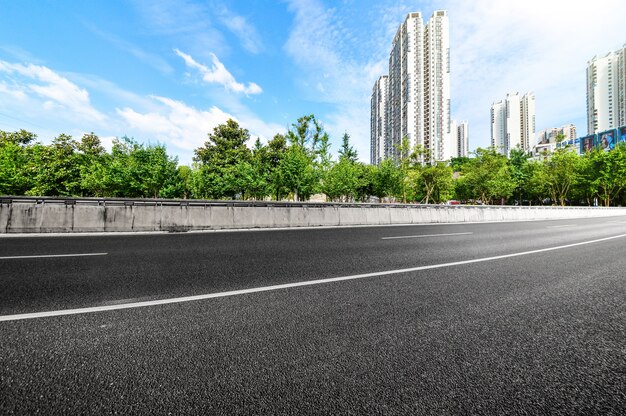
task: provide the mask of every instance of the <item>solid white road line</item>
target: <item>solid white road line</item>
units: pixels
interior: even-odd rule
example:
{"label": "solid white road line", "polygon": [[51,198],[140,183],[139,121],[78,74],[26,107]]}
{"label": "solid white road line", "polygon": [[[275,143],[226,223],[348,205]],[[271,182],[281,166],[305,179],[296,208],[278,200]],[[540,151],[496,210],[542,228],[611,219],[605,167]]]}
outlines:
{"label": "solid white road line", "polygon": [[577,224],[566,224],[564,225],[548,226],[545,228],[559,228],[572,227],[576,227],[579,225]]}
{"label": "solid white road line", "polygon": [[14,256],[10,256],[0,257],[0,260],[21,259],[49,258],[68,257],[73,257],[96,256],[101,256],[109,254],[107,253],[79,253],[75,254],[63,254],[41,255],[36,255]]}
{"label": "solid white road line", "polygon": [[21,314],[0,316],[0,322],[69,315],[117,310],[169,304],[248,294],[278,290],[299,287],[376,277],[448,267],[491,261],[546,252],[592,244],[626,237],[626,233],[614,236],[608,237],[576,243],[553,247],[509,254],[461,261],[424,266],[355,275],[300,282],[269,286],[200,295],[131,303],[63,310]]}
{"label": "solid white road line", "polygon": [[434,237],[447,236],[467,235],[474,234],[471,232],[464,232],[462,233],[450,233],[440,234],[422,235],[404,236],[382,237],[381,239],[385,240],[394,239],[418,238]]}

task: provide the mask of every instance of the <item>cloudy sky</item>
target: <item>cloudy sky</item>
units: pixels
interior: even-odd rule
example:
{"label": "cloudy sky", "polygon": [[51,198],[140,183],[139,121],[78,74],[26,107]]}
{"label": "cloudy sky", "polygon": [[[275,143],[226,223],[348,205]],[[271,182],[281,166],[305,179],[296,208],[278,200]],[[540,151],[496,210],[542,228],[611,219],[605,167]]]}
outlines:
{"label": "cloudy sky", "polygon": [[369,99],[375,78],[386,73],[390,43],[397,28],[408,12],[421,11],[427,18],[437,9],[449,10],[451,43],[452,118],[470,122],[470,148],[489,146],[489,114],[491,104],[512,92],[535,92],[537,130],[574,122],[580,135],[586,134],[585,72],[588,59],[620,48],[626,41],[626,3],[622,0],[597,0],[589,3],[564,0],[475,0],[471,1],[327,0],[0,0],[0,130],[11,131],[25,129],[36,133],[44,144],[62,132],[77,137],[92,130],[108,144],[114,137],[129,136],[145,143],[162,143],[183,163],[191,163],[194,148],[200,147],[213,127],[231,117],[264,141],[284,131],[302,115],[315,114],[332,137],[336,154],[342,133],[348,132],[362,160],[369,161]]}

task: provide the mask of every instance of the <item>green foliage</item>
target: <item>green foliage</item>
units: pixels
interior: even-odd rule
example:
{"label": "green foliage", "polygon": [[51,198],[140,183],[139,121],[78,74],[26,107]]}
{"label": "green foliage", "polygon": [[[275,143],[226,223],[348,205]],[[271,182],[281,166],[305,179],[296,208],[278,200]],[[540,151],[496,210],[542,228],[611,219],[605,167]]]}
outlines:
{"label": "green foliage", "polygon": [[477,200],[483,203],[491,203],[495,202],[501,204],[511,196],[516,187],[516,183],[512,174],[512,170],[506,157],[498,152],[493,148],[484,149],[478,148],[474,153],[475,157],[469,160],[462,168],[462,192],[471,199]]}
{"label": "green foliage", "polygon": [[31,163],[33,167],[31,173],[34,173],[32,187],[26,193],[30,195],[53,196],[65,196],[80,195],[80,160],[77,152],[78,144],[70,135],[61,134],[53,140],[51,145],[47,146],[43,146],[36,144],[33,148]]}
{"label": "green foliage", "polygon": [[544,179],[548,189],[551,200],[563,206],[565,205],[570,195],[573,187],[579,179],[580,170],[579,168],[581,159],[577,154],[566,149],[557,149],[545,163]]}
{"label": "green foliage", "polygon": [[432,158],[420,147],[411,148],[406,137],[396,149],[397,161],[383,160],[377,167],[361,163],[347,133],[342,136],[337,160],[333,160],[330,150],[330,138],[319,121],[312,114],[298,119],[285,135],[277,134],[265,145],[257,138],[251,149],[247,145],[251,134],[232,120],[217,126],[203,146],[196,149],[193,166],[177,166],[177,158],[168,155],[164,145],[140,144],[128,136],[113,140],[111,152],[106,151],[97,135],[89,133],[76,140],[62,133],[47,146],[35,141],[37,136],[24,130],[0,133],[0,194],[8,195],[178,198],[307,200],[315,193],[323,192],[329,201],[367,201],[372,195],[382,200],[430,203],[442,203],[452,198],[471,203],[500,204],[593,204],[597,201],[606,206],[626,203],[626,145],[622,144],[612,151],[595,150],[580,156],[567,147],[546,153],[541,160],[533,160],[520,149],[513,149],[508,158],[492,148],[478,150],[469,158],[454,158],[448,163],[424,164]]}
{"label": "green foliage", "polygon": [[342,140],[342,145],[339,151],[339,161],[333,164],[325,174],[323,184],[322,190],[330,200],[338,200],[348,202],[363,198],[362,192],[364,187],[368,187],[365,183],[364,171],[361,164],[357,162],[357,151],[350,145],[348,133],[344,133]]}
{"label": "green foliage", "polygon": [[330,200],[340,200],[346,202],[354,201],[358,196],[358,191],[361,184],[360,171],[357,163],[347,158],[341,158],[338,163],[335,163],[329,171],[324,184],[323,191]]}
{"label": "green foliage", "polygon": [[381,199],[396,195],[401,193],[402,189],[400,184],[403,180],[402,173],[393,161],[389,159],[384,159],[373,173],[372,190],[372,194]]}
{"label": "green foliage", "polygon": [[339,151],[339,159],[342,160],[344,159],[352,162],[356,162],[358,157],[357,151],[350,145],[349,140],[350,137],[346,131],[342,137],[342,145]]}
{"label": "green foliage", "polygon": [[431,202],[436,203],[441,203],[447,201],[452,197],[454,186],[452,175],[452,168],[444,163],[439,162],[434,165],[428,165],[422,168],[419,177],[419,183],[420,187],[423,192],[423,201],[427,204]]}
{"label": "green foliage", "polygon": [[293,199],[303,201],[308,200],[317,189],[319,176],[315,169],[311,155],[307,150],[298,144],[292,144],[281,159],[278,168],[278,181],[281,187],[285,189],[293,195]]}
{"label": "green foliage", "polygon": [[31,157],[29,144],[37,137],[33,134],[22,130],[20,132],[10,133],[0,131],[0,195],[24,195],[32,186],[32,178],[29,172],[32,167],[30,163]]}
{"label": "green foliage", "polygon": [[586,154],[589,161],[589,169],[585,170],[590,174],[586,178],[588,182],[588,187],[595,196],[601,201],[603,205],[608,207],[617,198],[619,193],[626,187],[626,146],[621,144],[611,151],[604,151],[601,149],[596,149]]}
{"label": "green foliage", "polygon": [[515,188],[513,192],[514,197],[518,200],[516,201],[521,204],[526,195],[525,196],[526,190],[525,185],[529,179],[529,170],[527,167],[530,155],[520,148],[518,147],[511,150],[509,156],[509,162],[512,181],[515,183]]}
{"label": "green foliage", "polygon": [[219,199],[224,198],[234,199],[242,196],[241,185],[246,180],[240,176],[246,172],[237,164],[250,162],[252,154],[246,143],[250,137],[248,130],[241,128],[236,121],[230,119],[224,124],[218,125],[209,136],[203,147],[195,149],[195,155],[194,159],[198,164],[200,172],[200,177],[196,184],[196,192],[199,197]]}
{"label": "green foliage", "polygon": [[469,157],[452,157],[450,161],[450,167],[452,168],[453,172],[460,172],[465,164],[469,163],[470,159]]}

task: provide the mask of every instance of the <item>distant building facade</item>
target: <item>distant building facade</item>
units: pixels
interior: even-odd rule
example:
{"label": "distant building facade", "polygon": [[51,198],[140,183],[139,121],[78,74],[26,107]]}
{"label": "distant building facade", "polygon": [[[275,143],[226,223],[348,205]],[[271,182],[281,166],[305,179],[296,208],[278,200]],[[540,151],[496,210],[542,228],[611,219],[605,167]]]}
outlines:
{"label": "distant building facade", "polygon": [[587,135],[594,134],[612,129],[616,127],[626,125],[626,46],[603,57],[595,57],[588,62],[587,71]]}
{"label": "distant building facade", "polygon": [[569,124],[561,127],[555,128],[551,128],[540,131],[537,135],[537,144],[556,143],[557,137],[562,136],[564,141],[576,139],[577,133],[576,126],[573,124]]}
{"label": "distant building facade", "polygon": [[[375,136],[372,128],[372,148],[382,149],[383,154],[378,156],[378,160],[385,158],[398,159],[399,155],[398,148],[404,137],[408,138],[410,146],[420,145],[426,150],[428,156],[424,158],[423,163],[433,163],[440,160],[448,160],[458,153],[456,135],[450,131],[450,70],[449,47],[449,27],[447,11],[440,10],[434,12],[425,26],[420,12],[409,13],[399,27],[393,40],[389,58],[389,73],[387,79],[387,96],[385,124],[384,145],[373,143],[380,140],[381,134]],[[375,112],[372,104],[371,124],[375,124],[375,118],[380,118]],[[372,103],[375,99],[372,93]]]}
{"label": "distant building facade", "polygon": [[456,133],[457,141],[457,157],[469,157],[469,122],[465,121],[459,123],[455,123],[455,127],[457,128],[452,131]]}
{"label": "distant building facade", "polygon": [[456,141],[456,153],[451,157],[467,157],[469,154],[469,126],[467,121],[457,122],[459,121],[452,120],[450,129],[451,131],[452,139]]}
{"label": "distant building facade", "polygon": [[491,110],[491,146],[495,147],[498,152],[508,156],[511,150],[517,147],[530,151],[535,144],[535,99],[534,94],[530,92],[520,97],[519,93],[510,94],[503,100],[493,103]]}
{"label": "distant building facade", "polygon": [[371,138],[370,161],[371,165],[378,165],[387,152],[386,147],[389,144],[387,138],[387,123],[386,119],[387,115],[388,87],[388,76],[383,75],[376,81],[372,91],[371,104]]}
{"label": "distant building facade", "polygon": [[[556,128],[551,128],[540,131],[537,135],[536,145],[532,149],[532,155],[536,157],[543,155],[547,152],[551,152],[560,147],[567,147],[580,155],[580,140],[577,136],[576,126],[573,123]],[[556,142],[559,138],[563,139],[559,142]]]}

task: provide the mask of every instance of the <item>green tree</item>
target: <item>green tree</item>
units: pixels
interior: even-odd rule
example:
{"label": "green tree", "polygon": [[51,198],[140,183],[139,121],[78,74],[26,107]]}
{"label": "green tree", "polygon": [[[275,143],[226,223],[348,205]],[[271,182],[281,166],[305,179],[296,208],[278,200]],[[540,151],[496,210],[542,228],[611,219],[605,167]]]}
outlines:
{"label": "green tree", "polygon": [[375,173],[377,170],[377,165],[370,165],[359,162],[358,161],[355,165],[357,173],[357,179],[358,179],[356,191],[356,199],[361,202],[366,202],[370,196],[374,195],[374,181]]}
{"label": "green tree", "polygon": [[402,141],[396,150],[399,158],[397,163],[398,171],[398,177],[397,194],[405,204],[407,200],[414,199],[416,191],[415,186],[419,179],[422,160],[429,160],[427,153],[420,145],[416,146],[412,149],[409,141],[407,137],[403,137]]}
{"label": "green tree", "polygon": [[329,171],[332,164],[331,157],[329,150],[330,146],[328,134],[324,131],[323,127],[313,115],[308,115],[299,118],[286,135],[289,145],[279,163],[279,171],[273,183],[286,190],[297,200],[308,200],[312,194],[320,191],[324,186],[324,180]]}
{"label": "green tree", "polygon": [[357,151],[351,146],[349,141],[350,137],[346,131],[342,137],[342,145],[339,151],[339,158],[340,160],[344,159],[354,163],[357,161],[358,155]]}
{"label": "green tree", "polygon": [[430,165],[424,166],[421,170],[419,178],[420,184],[424,195],[423,200],[427,205],[432,200],[433,203],[440,203],[449,200],[452,195],[454,187],[452,175],[453,172],[451,167],[442,162],[438,162],[434,165]]}
{"label": "green tree", "polygon": [[550,194],[548,184],[546,164],[542,161],[528,161],[523,167],[524,182],[522,194],[526,195],[531,205],[535,200],[542,204],[545,199],[549,197]]}
{"label": "green tree", "polygon": [[356,199],[360,183],[359,171],[356,163],[347,158],[340,158],[340,160],[332,166],[326,177],[323,190],[327,197],[333,200],[339,200],[346,202]]}
{"label": "green tree", "polygon": [[77,153],[78,143],[71,136],[64,134],[60,134],[47,146],[35,146],[32,153],[32,164],[34,167],[33,187],[26,192],[30,195],[51,196],[74,196],[80,194],[80,160]]}
{"label": "green tree", "polygon": [[[462,166],[462,175],[463,179],[459,185],[463,185],[470,199],[480,200],[483,203],[493,203],[495,200],[501,204],[512,195],[516,186],[507,158],[503,155],[497,152],[495,148],[491,148],[485,149],[479,148],[474,152],[475,157],[471,158],[469,162]],[[460,189],[457,186],[457,193]]]}
{"label": "green tree", "polygon": [[185,165],[181,165],[177,167],[174,175],[169,177],[165,183],[164,186],[159,193],[159,196],[165,198],[176,198],[189,199],[193,194],[193,173],[191,168]]}
{"label": "green tree", "polygon": [[109,172],[110,156],[104,149],[98,136],[92,132],[83,135],[77,147],[79,153],[77,159],[79,164],[80,178],[80,192],[81,196],[94,196],[98,197],[107,196],[108,190],[108,179]]}
{"label": "green tree", "polygon": [[107,188],[106,193],[111,196],[135,198],[136,197],[150,197],[155,198],[175,195],[174,190],[181,185],[174,182],[178,180],[177,167],[177,158],[169,156],[164,145],[145,145],[137,143],[134,139],[126,137],[119,139],[114,139],[110,158],[107,158],[108,166],[105,183]]}
{"label": "green tree", "polygon": [[400,184],[403,179],[402,174],[394,162],[389,159],[384,159],[373,172],[373,179],[372,194],[382,200],[384,198],[399,194],[402,190]]}
{"label": "green tree", "polygon": [[465,164],[469,163],[470,159],[469,157],[454,157],[450,159],[450,166],[454,172],[460,172]]}
{"label": "green tree", "polygon": [[280,187],[285,189],[292,194],[294,200],[305,201],[314,193],[319,185],[319,176],[309,152],[304,148],[295,142],[287,150],[281,159],[278,168],[279,172],[278,174]]}
{"label": "green tree", "polygon": [[357,165],[357,151],[350,145],[348,133],[344,133],[342,140],[342,145],[339,151],[339,161],[332,166],[325,176],[323,191],[329,199],[334,200],[340,199],[345,202],[351,201],[359,197],[359,191],[362,187],[362,171]]}
{"label": "green tree", "polygon": [[280,200],[289,193],[287,186],[283,183],[280,169],[281,165],[281,161],[287,151],[287,142],[285,136],[277,133],[268,143],[266,147],[258,151],[257,159],[261,165],[263,170],[267,174],[268,192],[276,201]]}
{"label": "green tree", "polygon": [[518,202],[521,205],[525,197],[526,184],[528,180],[529,169],[527,167],[530,155],[521,148],[520,147],[512,148],[509,154],[509,161],[511,177],[515,184],[515,188],[513,192],[513,196]]}
{"label": "green tree", "polygon": [[611,151],[606,152],[601,149],[596,149],[583,156],[589,160],[591,179],[588,183],[589,187],[597,196],[604,206],[609,207],[626,185],[626,146],[621,144]]}
{"label": "green tree", "polygon": [[580,158],[576,153],[572,152],[567,149],[556,149],[544,163],[546,167],[545,174],[545,179],[552,201],[562,206],[565,206],[571,191],[579,179],[580,167]]}
{"label": "green tree", "polygon": [[36,135],[21,129],[19,132],[8,132],[0,131],[0,195],[23,195],[34,185],[32,179],[28,144],[35,140]]}
{"label": "green tree", "polygon": [[199,165],[200,175],[199,188],[198,190],[203,197],[216,198],[220,199],[225,198],[234,199],[237,195],[241,195],[240,181],[238,175],[242,170],[236,166],[240,163],[250,162],[251,152],[245,144],[250,138],[248,130],[241,128],[236,121],[229,119],[225,124],[221,124],[215,127],[213,133],[209,135],[203,147],[195,149],[194,161]]}

